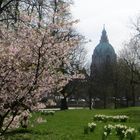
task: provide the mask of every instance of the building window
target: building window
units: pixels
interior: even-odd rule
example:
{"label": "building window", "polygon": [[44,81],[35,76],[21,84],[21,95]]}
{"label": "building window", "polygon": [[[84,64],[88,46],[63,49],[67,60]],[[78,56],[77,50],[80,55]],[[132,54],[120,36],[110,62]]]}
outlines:
{"label": "building window", "polygon": [[111,60],[110,55],[107,55],[106,58],[106,63],[109,64],[110,64]]}

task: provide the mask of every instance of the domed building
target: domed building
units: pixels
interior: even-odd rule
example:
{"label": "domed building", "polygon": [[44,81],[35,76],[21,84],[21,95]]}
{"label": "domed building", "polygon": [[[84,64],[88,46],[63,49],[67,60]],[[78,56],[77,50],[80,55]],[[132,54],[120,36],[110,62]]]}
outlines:
{"label": "domed building", "polygon": [[[92,61],[90,69],[90,91],[90,98],[91,100],[94,99],[94,107],[102,107],[106,108],[111,102],[111,100],[114,94],[114,81],[115,75],[114,70],[114,66],[116,63],[116,57],[117,57],[113,47],[112,46],[109,42],[107,34],[105,29],[104,27],[102,33],[101,38],[99,43],[95,48],[92,57]],[[98,102],[95,100],[98,99]]]}
{"label": "domed building", "polygon": [[107,66],[114,64],[116,61],[116,54],[113,47],[112,46],[109,42],[108,37],[104,26],[101,37],[99,44],[95,47],[94,52],[92,56],[91,70],[90,77],[93,78],[94,78],[95,74],[100,72],[103,71],[103,68],[104,70],[107,65],[109,65]]}

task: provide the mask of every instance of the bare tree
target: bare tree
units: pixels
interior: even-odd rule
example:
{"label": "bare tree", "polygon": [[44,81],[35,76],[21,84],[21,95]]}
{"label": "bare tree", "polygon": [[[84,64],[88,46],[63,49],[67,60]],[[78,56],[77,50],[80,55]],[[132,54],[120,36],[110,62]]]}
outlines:
{"label": "bare tree", "polygon": [[140,18],[138,17],[136,21],[132,24],[134,30],[134,34],[127,44],[125,44],[125,46],[123,50],[122,51],[121,56],[127,65],[129,69],[131,74],[130,73],[130,77],[131,93],[133,102],[132,105],[135,106],[136,104],[136,95],[135,90],[136,86],[140,85]]}

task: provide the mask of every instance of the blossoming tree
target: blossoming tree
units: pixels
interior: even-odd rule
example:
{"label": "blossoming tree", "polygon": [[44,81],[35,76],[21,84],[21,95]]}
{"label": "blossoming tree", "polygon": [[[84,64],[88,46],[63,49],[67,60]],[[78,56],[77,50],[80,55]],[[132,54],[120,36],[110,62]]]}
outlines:
{"label": "blossoming tree", "polygon": [[66,69],[70,66],[69,55],[68,55],[71,49],[77,46],[83,41],[83,37],[77,34],[73,34],[72,27],[77,22],[67,18],[66,14],[69,9],[70,4],[66,2],[62,1],[51,1],[50,6],[54,7],[50,11],[46,17],[44,15],[43,19],[36,17],[36,11],[29,15],[26,13],[18,15],[20,20],[15,23],[13,29],[13,26],[7,27],[2,21],[0,24],[0,54],[0,93],[0,133],[3,134],[11,126],[15,127],[19,120],[21,112],[25,110],[29,109],[30,111],[36,108],[36,103],[40,100],[40,96],[42,93],[51,91],[57,85],[57,89],[60,90],[70,79],[79,76],[76,74],[64,73],[62,70]]}

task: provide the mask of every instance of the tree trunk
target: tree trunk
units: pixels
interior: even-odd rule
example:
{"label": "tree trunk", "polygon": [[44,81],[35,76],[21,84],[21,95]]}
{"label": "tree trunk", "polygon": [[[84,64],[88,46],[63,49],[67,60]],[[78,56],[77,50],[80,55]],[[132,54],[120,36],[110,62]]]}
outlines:
{"label": "tree trunk", "polygon": [[92,107],[92,94],[89,90],[89,108],[91,111]]}
{"label": "tree trunk", "polygon": [[89,106],[90,111],[92,108],[92,92],[93,90],[91,82],[93,81],[89,81],[88,96],[89,94],[88,99],[89,97],[89,105],[88,103]]}
{"label": "tree trunk", "polygon": [[126,102],[126,107],[129,107],[129,101],[128,92],[129,91],[125,90],[125,94]]}
{"label": "tree trunk", "polygon": [[118,92],[116,84],[114,87],[115,93],[113,101],[114,99],[114,108],[117,109],[117,96]]}
{"label": "tree trunk", "polygon": [[126,107],[129,107],[129,101],[127,96],[126,101]]}
{"label": "tree trunk", "polygon": [[0,133],[1,135],[3,124],[4,118],[2,117],[0,117]]}
{"label": "tree trunk", "polygon": [[134,78],[134,71],[133,73],[134,66],[132,64],[131,71],[131,81],[130,82],[131,86],[132,100],[132,106],[135,106],[136,102],[135,104],[135,91]]}
{"label": "tree trunk", "polygon": [[118,88],[118,80],[115,80],[114,85],[114,94],[115,92],[114,97],[114,108],[117,109],[117,100]]}
{"label": "tree trunk", "polygon": [[61,108],[59,109],[64,110],[68,109],[67,100],[66,99],[68,98],[64,97],[65,98],[61,99]]}
{"label": "tree trunk", "polygon": [[107,105],[106,99],[106,95],[104,91],[104,96],[103,100],[104,104],[103,102],[104,106],[103,106],[105,110],[106,108],[106,103]]}
{"label": "tree trunk", "polygon": [[114,108],[117,109],[117,100],[115,95],[114,104]]}
{"label": "tree trunk", "polygon": [[133,101],[132,102],[132,106],[136,106],[136,105],[135,92],[135,88],[133,82],[132,85],[132,97]]}

